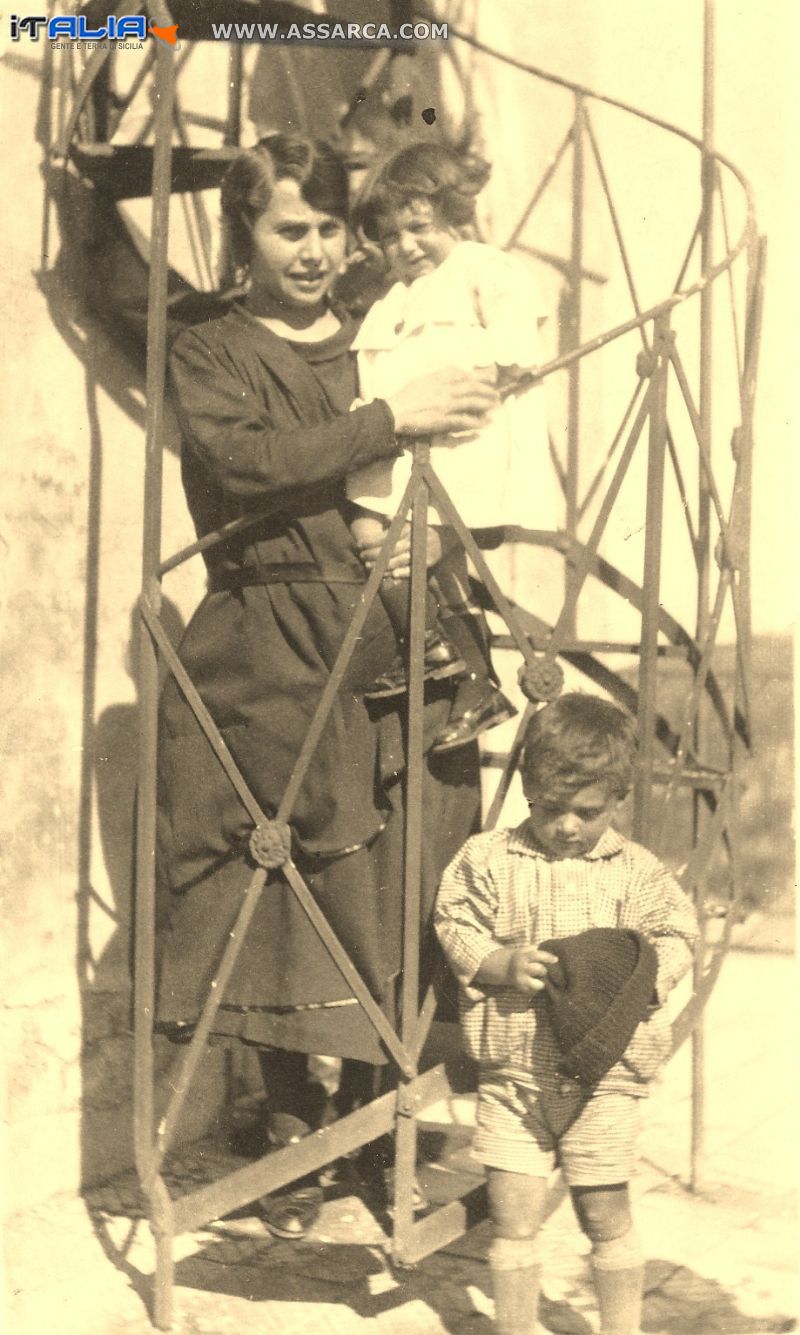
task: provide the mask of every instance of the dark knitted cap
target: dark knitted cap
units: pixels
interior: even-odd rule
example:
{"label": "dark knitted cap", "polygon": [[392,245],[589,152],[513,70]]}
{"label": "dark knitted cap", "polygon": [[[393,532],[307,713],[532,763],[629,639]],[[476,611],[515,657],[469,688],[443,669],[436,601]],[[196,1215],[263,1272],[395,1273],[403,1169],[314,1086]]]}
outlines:
{"label": "dark knitted cap", "polygon": [[614,928],[592,928],[574,936],[542,942],[539,948],[556,956],[559,963],[548,966],[545,990],[553,1030],[563,1056],[559,1068],[561,1073],[586,1085],[594,1085],[620,1060],[653,999],[658,963],[655,949],[639,932]]}

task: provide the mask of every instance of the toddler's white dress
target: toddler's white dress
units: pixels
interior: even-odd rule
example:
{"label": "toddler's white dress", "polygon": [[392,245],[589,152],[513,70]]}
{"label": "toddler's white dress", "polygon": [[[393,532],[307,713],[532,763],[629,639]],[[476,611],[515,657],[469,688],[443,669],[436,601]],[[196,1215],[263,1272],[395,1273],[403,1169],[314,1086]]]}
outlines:
{"label": "toddler's white dress", "polygon": [[[487,244],[464,241],[436,268],[407,286],[399,282],[369,310],[352,346],[357,351],[361,401],[380,399],[426,373],[453,366],[468,369],[490,366],[534,368],[541,363],[538,327],[542,314],[538,294],[530,270],[522,260]],[[433,437],[430,461],[468,528],[514,524],[535,529],[555,529],[563,523],[563,499],[549,453],[544,387],[540,383],[507,397],[479,430]],[[348,498],[366,508],[391,517],[396,513],[410,475],[412,456],[409,450],[394,461],[379,460],[348,476]]]}

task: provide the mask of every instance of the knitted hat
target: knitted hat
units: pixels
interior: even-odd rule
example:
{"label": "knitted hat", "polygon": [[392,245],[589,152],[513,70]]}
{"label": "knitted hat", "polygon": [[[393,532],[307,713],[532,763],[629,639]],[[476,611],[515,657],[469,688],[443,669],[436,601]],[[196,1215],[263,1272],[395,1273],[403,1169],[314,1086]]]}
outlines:
{"label": "knitted hat", "polygon": [[614,928],[593,928],[570,937],[542,942],[539,948],[556,956],[559,962],[549,966],[544,988],[554,1033],[563,1055],[559,1072],[586,1085],[594,1085],[620,1060],[653,999],[658,960],[653,946],[638,932]]}

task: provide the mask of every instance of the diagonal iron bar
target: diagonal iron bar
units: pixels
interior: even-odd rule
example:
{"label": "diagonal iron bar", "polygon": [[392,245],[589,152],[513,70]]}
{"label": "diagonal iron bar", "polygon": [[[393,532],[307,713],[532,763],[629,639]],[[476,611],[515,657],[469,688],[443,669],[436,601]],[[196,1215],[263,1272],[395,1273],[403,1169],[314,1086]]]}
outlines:
{"label": "diagonal iron bar", "polygon": [[507,756],[491,803],[483,825],[483,830],[491,830],[495,828],[499,819],[515,773],[518,767],[523,747],[523,739],[529,722],[536,710],[534,705],[528,701],[524,710]]}
{"label": "diagonal iron bar", "polygon": [[[66,158],[74,135],[83,106],[95,79],[115,48],[115,44],[96,47],[84,64],[79,81],[73,91],[73,103],[69,117],[60,126],[56,150],[58,157]],[[133,0],[120,0],[112,12],[115,18],[124,15],[135,15],[141,12],[144,4]],[[62,63],[62,71],[72,73],[72,48],[68,48],[69,63]]]}
{"label": "diagonal iron bar", "polygon": [[[673,344],[671,359],[696,436],[702,468],[719,526],[723,559],[732,569],[736,569],[735,554],[731,551],[730,526],[725,514],[713,471],[708,445],[703,436],[699,414],[695,406],[681,358]],[[743,660],[743,643],[746,631],[735,579],[731,584],[731,597],[737,631],[737,654],[745,681],[746,671]],[[750,715],[749,692],[746,687],[743,692],[746,715]]]}
{"label": "diagonal iron bar", "polygon": [[[743,366],[738,317],[733,278],[733,268],[728,269],[728,284],[730,303],[731,321],[734,340],[735,352],[738,375],[738,384],[740,399],[740,413],[742,409],[741,385]],[[724,192],[717,168],[717,188],[720,204],[720,208],[726,252],[730,250],[730,238],[727,207]]]}
{"label": "diagonal iron bar", "polygon": [[379,1034],[404,1076],[411,1079],[416,1073],[416,1064],[406,1043],[401,1041],[381,1008],[374,998],[318,905],[305,881],[293,863],[289,861],[280,869],[329,953],[356,997],[371,1023]]}
{"label": "diagonal iron bar", "polygon": [[465,525],[444,487],[430,464],[424,464],[422,469],[434,500],[437,511],[446,518],[459,536],[466,551],[487,588],[497,609],[515,640],[520,651],[528,664],[535,661],[534,651],[511,603],[501,589],[469,529]]}
{"label": "diagonal iron bar", "polygon": [[[730,945],[736,914],[744,892],[744,879],[740,878],[726,907],[726,916],[722,937],[715,947],[711,962],[696,984],[691,998],[672,1024],[672,1052],[674,1053],[692,1033],[713,989]],[[700,881],[718,840],[724,832],[731,800],[732,784],[730,779],[721,795],[716,809],[704,832],[703,838],[694,850],[689,864],[680,879],[688,889]]]}
{"label": "diagonal iron bar", "polygon": [[159,567],[159,575],[163,576],[179,566],[195,555],[200,554],[231,539],[247,529],[267,518],[273,511],[272,507],[264,507],[250,513],[229,521],[218,529],[209,532],[184,547],[162,562]]}
{"label": "diagonal iron bar", "polygon": [[334,700],[370,609],[377,595],[380,584],[403,526],[408,507],[415,495],[419,484],[419,476],[412,473],[397,512],[388,529],[376,563],[365,584],[360,606],[355,613],[343,640],[338,654],[319,701],[277,812],[277,819],[288,821],[309,765],[327,720]]}
{"label": "diagonal iron bar", "polygon": [[434,984],[430,983],[427,987],[423,1001],[420,1007],[410,1047],[414,1060],[418,1063],[428,1035],[438,1006],[438,1000]]}
{"label": "diagonal iron bar", "polygon": [[701,233],[702,214],[699,215],[680,269],[677,278],[673,287],[673,294],[677,294],[680,290],[693,254]]}
{"label": "diagonal iron bar", "polygon": [[[535,653],[529,637],[514,605],[504,594],[476,543],[470,530],[466,527],[431,465],[427,463],[423,468],[438,511],[455,529],[486,588],[498,612],[506,624],[519,650],[528,665],[535,662]],[[519,725],[506,770],[500,781],[487,820],[487,828],[492,828],[496,823],[513,775],[513,770],[518,760],[523,731],[533,711],[529,706],[525,711]]]}
{"label": "diagonal iron bar", "polygon": [[[605,167],[602,159],[589,112],[587,108],[585,115],[586,129],[611,219],[632,302],[637,315],[641,315],[641,309],[626,246],[624,240],[618,214],[612,197]],[[640,332],[644,348],[649,351],[649,343],[645,327],[641,324]]]}
{"label": "diagonal iron bar", "polygon": [[714,604],[709,621],[709,631],[700,662],[695,671],[692,687],[684,713],[684,719],[679,735],[678,745],[675,755],[675,765],[662,798],[660,827],[656,844],[660,846],[665,831],[669,807],[684,770],[689,755],[695,720],[710,668],[723,608],[731,577],[731,573],[727,567],[720,574]]}
{"label": "diagonal iron bar", "polygon": [[509,251],[518,240],[534,211],[545,190],[556,171],[574,135],[574,122],[569,128],[565,137],[555,155],[551,160],[529,202],[502,248]]}
{"label": "diagonal iron bar", "polygon": [[697,566],[699,552],[697,535],[692,518],[690,504],[681,466],[672,430],[667,422],[667,448],[679,493],[694,558]]}
{"label": "diagonal iron bar", "polygon": [[547,657],[551,661],[557,656],[561,642],[569,630],[581,591],[597,553],[598,546],[626,475],[650,409],[650,396],[648,392],[640,405],[631,431],[594,523],[591,533],[579,555],[562,609],[546,650]]}
{"label": "diagonal iron bar", "polygon": [[212,982],[191,1040],[183,1056],[176,1082],[171,1084],[172,1095],[157,1129],[157,1136],[152,1156],[151,1171],[153,1175],[158,1173],[172,1140],[176,1126],[197,1070],[203,1057],[208,1038],[246,935],[247,930],[267,879],[267,871],[258,867],[251,877],[218,971]]}
{"label": "diagonal iron bar", "polygon": [[151,45],[146,52],[145,59],[140,65],[130,85],[123,98],[117,98],[117,104],[110,113],[109,118],[108,139],[112,139],[126,113],[155,64],[155,50]]}
{"label": "diagonal iron bar", "polygon": [[[629,601],[638,610],[642,610],[642,591],[637,584],[603,557],[597,556],[593,565],[593,573],[607,585]],[[684,646],[691,665],[696,666],[700,659],[701,651],[696,641],[676,619],[662,606],[659,610],[659,629],[675,646]],[[730,731],[727,709],[722,691],[715,674],[708,673],[708,694],[726,736]],[[742,719],[736,719],[736,729],[746,735]],[[670,749],[674,752],[675,746],[669,742]]]}
{"label": "diagonal iron bar", "polygon": [[[191,56],[193,48],[189,43],[174,60],[174,68],[176,80]],[[143,146],[153,126],[153,117],[152,112],[145,120],[137,133],[135,143]]]}
{"label": "diagonal iron bar", "polygon": [[[197,1025],[185,1054],[173,1093],[157,1134],[157,1146],[153,1161],[153,1173],[157,1172],[169,1147],[181,1112],[244,941],[250,923],[267,880],[267,872],[258,867],[253,874],[241,905],[218,971],[212,982]],[[367,987],[294,864],[290,860],[281,868],[281,872],[366,1015],[403,1073],[409,1077],[416,1073],[416,1063]]]}
{"label": "diagonal iron bar", "polygon": [[639,378],[616,433],[612,441],[604,460],[598,469],[583,498],[578,509],[578,521],[582,520],[602,481],[615,454],[629,421],[638,397],[642,391],[644,382]]}
{"label": "diagonal iron bar", "polygon": [[728,549],[729,525],[717,485],[707,443],[703,439],[700,416],[694,401],[680,354],[674,345],[671,354],[671,359],[697,441],[702,468],[718,521],[726,559],[732,564],[731,555]]}
{"label": "diagonal iron bar", "polygon": [[[261,1158],[231,1172],[214,1182],[198,1187],[173,1201],[177,1232],[192,1232],[212,1219],[221,1218],[260,1196],[274,1192],[295,1180],[298,1175],[316,1171],[325,1164],[344,1156],[391,1130],[397,1094],[392,1091],[346,1115],[319,1131],[285,1147],[271,1150]],[[431,1079],[428,1072],[417,1081],[422,1102],[430,1089],[438,1093],[438,1072]]]}
{"label": "diagonal iron bar", "polygon": [[566,471],[558,454],[552,434],[548,431],[548,437],[549,455],[562,493],[566,498],[567,486]]}
{"label": "diagonal iron bar", "polygon": [[142,597],[140,604],[141,613],[167,664],[184,694],[198,722],[237,794],[256,826],[266,820],[266,816],[245,781],[222,736],[157,616],[146,598]]}

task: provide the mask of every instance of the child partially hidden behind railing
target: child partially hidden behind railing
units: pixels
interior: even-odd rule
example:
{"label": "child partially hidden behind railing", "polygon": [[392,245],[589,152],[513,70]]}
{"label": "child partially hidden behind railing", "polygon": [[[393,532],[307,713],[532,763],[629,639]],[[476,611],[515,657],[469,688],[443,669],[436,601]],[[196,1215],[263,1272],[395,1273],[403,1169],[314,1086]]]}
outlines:
{"label": "child partially hidden behind railing", "polygon": [[[469,238],[475,224],[475,199],[490,174],[488,163],[440,144],[419,143],[404,148],[389,159],[368,180],[354,207],[353,224],[363,239],[380,246],[389,272],[397,281],[370,309],[356,338],[361,401],[382,398],[421,373],[445,367],[482,368],[498,387],[512,390],[477,430],[432,438],[430,461],[467,527],[474,529],[511,525],[543,529],[557,528],[559,495],[550,459],[543,386],[520,383],[522,374],[541,364],[539,345],[540,302],[530,270],[521,259]],[[490,659],[488,628],[482,612],[471,599],[465,552],[454,530],[436,516],[442,556],[428,574],[424,675],[427,680],[460,676],[450,720],[433,744],[434,752],[460,747],[517,712],[499,689]],[[353,505],[351,531],[360,549],[379,547],[408,483],[413,459],[408,449],[395,459],[375,462],[347,477],[347,493]],[[384,578],[380,595],[398,639],[398,660],[371,684],[366,697],[377,699],[401,694],[408,688],[402,650],[408,627],[408,585]]]}

